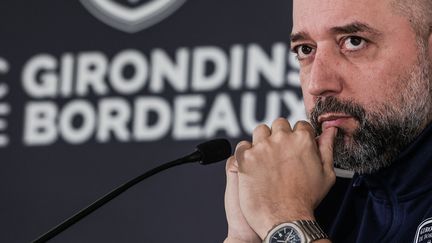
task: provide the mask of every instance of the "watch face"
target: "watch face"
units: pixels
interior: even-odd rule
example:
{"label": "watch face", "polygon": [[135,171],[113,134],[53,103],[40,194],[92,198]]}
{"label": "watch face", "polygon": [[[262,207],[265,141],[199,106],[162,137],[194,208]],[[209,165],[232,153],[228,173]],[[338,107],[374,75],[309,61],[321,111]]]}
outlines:
{"label": "watch face", "polygon": [[301,237],[299,232],[294,228],[290,226],[286,226],[284,227],[273,233],[273,234],[270,239],[270,243],[302,243],[302,237]]}

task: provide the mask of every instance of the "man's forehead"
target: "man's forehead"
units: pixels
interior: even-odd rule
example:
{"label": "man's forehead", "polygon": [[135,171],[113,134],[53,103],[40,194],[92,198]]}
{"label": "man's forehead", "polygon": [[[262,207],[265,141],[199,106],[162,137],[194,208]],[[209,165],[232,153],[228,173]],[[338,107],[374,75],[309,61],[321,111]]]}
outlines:
{"label": "man's forehead", "polygon": [[358,10],[360,11],[365,10],[375,11],[379,9],[384,10],[388,10],[391,8],[393,0],[331,0],[293,0],[293,8],[294,12],[300,11],[304,14],[306,12],[311,12],[315,13],[324,12],[350,12]]}
{"label": "man's forehead", "polygon": [[343,26],[355,22],[365,23],[373,27],[375,23],[379,24],[391,10],[390,4],[388,4],[390,0],[319,0],[294,0],[293,5],[293,33],[300,32],[307,32],[328,31],[337,26]]}

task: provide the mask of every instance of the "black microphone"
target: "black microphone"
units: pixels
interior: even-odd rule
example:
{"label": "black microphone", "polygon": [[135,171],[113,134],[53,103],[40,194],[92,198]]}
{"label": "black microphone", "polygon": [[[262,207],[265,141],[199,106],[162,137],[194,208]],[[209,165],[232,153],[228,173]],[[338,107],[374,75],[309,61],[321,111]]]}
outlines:
{"label": "black microphone", "polygon": [[104,196],[80,211],[41,236],[32,242],[35,243],[40,243],[45,242],[54,237],[94,211],[119,195],[128,189],[145,179],[166,169],[179,165],[194,162],[200,162],[200,164],[205,165],[217,162],[228,158],[232,152],[230,143],[225,139],[214,139],[197,145],[195,152],[181,158],[161,165],[148,171],[141,175],[127,182]]}

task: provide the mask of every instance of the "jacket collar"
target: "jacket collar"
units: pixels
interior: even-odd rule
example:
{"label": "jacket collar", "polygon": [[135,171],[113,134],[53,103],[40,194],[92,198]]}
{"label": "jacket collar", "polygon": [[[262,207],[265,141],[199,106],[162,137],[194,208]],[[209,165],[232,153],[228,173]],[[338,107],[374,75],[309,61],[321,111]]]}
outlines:
{"label": "jacket collar", "polygon": [[375,197],[385,200],[390,197],[397,198],[398,201],[406,201],[428,191],[432,190],[432,122],[423,131],[407,148],[403,150],[399,157],[390,166],[370,175],[355,175],[354,180],[354,186],[365,183]]}

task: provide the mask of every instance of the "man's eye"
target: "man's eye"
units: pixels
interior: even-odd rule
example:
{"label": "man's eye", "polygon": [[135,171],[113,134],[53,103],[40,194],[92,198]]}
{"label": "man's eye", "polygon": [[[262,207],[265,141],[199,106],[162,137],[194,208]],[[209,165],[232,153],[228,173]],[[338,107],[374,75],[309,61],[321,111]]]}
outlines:
{"label": "man's eye", "polygon": [[343,44],[344,48],[350,51],[354,51],[359,50],[365,47],[367,43],[366,40],[360,37],[357,37],[353,36],[345,39]]}
{"label": "man's eye", "polygon": [[312,54],[314,50],[312,47],[305,45],[300,45],[295,48],[295,51],[299,60],[306,58]]}

